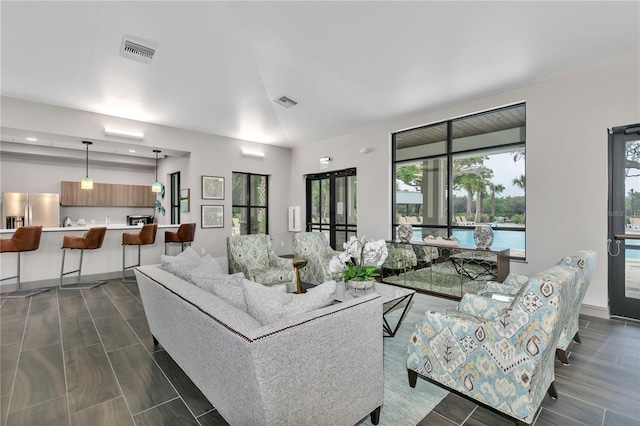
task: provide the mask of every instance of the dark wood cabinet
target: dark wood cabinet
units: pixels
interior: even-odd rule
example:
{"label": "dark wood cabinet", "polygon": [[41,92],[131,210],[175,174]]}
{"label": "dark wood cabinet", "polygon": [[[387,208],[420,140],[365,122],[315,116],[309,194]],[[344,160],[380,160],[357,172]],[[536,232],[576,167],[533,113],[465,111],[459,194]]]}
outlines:
{"label": "dark wood cabinet", "polygon": [[94,183],[94,188],[91,190],[82,190],[79,182],[61,181],[61,205],[66,206],[89,206],[112,207],[155,207],[156,193],[151,192],[151,185],[145,185],[109,184]]}

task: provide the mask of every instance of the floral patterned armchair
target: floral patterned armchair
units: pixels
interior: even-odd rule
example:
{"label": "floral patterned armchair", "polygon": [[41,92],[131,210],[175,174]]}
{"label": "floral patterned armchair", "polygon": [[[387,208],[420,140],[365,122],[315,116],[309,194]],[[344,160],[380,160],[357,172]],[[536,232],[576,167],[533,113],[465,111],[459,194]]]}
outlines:
{"label": "floral patterned armchair", "polygon": [[403,271],[413,269],[417,264],[417,257],[411,244],[395,243],[387,243],[388,255],[382,266],[383,270],[388,269],[396,271]]}
{"label": "floral patterned armchair", "polygon": [[[581,343],[578,331],[579,327],[579,314],[581,305],[589,285],[595,269],[597,256],[596,252],[591,250],[580,250],[570,254],[559,261],[556,265],[561,265],[566,266],[575,270],[577,275],[576,283],[571,298],[571,306],[567,320],[564,324],[563,331],[560,337],[556,353],[559,359],[565,364],[569,364],[566,350],[573,339],[577,343]],[[490,296],[496,293],[513,295],[519,291],[522,284],[512,280],[508,282],[500,283],[488,282],[483,290],[478,294]],[[549,273],[544,271],[539,277]]]}
{"label": "floral patterned armchair", "polygon": [[293,253],[295,258],[307,260],[307,265],[300,270],[301,281],[314,285],[318,285],[331,280],[339,282],[343,280],[343,275],[341,272],[333,273],[329,271],[329,262],[338,252],[331,248],[324,234],[320,232],[299,232],[292,235],[292,243]]}
{"label": "floral patterned armchair", "polygon": [[227,238],[227,250],[229,269],[229,274],[243,272],[246,278],[252,281],[265,285],[286,284],[289,292],[294,292],[296,288],[296,283],[294,272],[292,259],[287,259],[279,257],[273,249],[268,235],[264,234],[254,234],[250,235],[240,235]]}
{"label": "floral patterned armchair", "polygon": [[[504,310],[502,302],[498,302],[488,297],[466,294],[456,310],[437,312],[427,311],[409,340],[407,354],[407,368],[410,386],[415,387],[418,374],[443,387],[455,390],[468,398],[490,407],[512,418],[520,425],[531,423],[547,391],[552,398],[558,398],[554,385],[554,355],[569,309],[570,296],[576,281],[576,272],[567,266],[554,266],[546,276],[532,277],[513,274],[509,279],[518,281],[520,290]],[[477,316],[478,312],[487,316]]]}

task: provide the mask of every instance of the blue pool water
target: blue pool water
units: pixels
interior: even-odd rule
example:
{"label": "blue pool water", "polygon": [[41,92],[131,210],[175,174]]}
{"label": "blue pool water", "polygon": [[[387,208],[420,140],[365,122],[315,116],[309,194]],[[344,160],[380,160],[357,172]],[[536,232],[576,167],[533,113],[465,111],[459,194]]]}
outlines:
{"label": "blue pool water", "polygon": [[[494,230],[494,239],[491,247],[502,248],[525,249],[525,232],[520,231],[498,230]],[[475,245],[473,237],[473,229],[454,229],[453,234],[460,242],[461,245],[466,246],[473,246]],[[415,238],[422,238],[422,229],[415,229],[413,234]]]}

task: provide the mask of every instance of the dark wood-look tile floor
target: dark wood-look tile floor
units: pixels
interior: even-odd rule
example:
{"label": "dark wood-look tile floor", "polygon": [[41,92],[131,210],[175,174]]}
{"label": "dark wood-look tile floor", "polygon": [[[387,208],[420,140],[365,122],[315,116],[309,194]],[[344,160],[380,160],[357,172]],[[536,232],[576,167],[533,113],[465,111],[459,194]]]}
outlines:
{"label": "dark wood-look tile floor", "polygon": [[2,299],[0,307],[0,426],[64,425],[71,426],[108,426],[173,425],[218,426],[227,424],[205,397],[163,349],[153,344],[136,284],[111,280],[104,285],[91,290],[51,290],[28,299]]}
{"label": "dark wood-look tile floor", "polygon": [[[0,307],[0,426],[29,426],[38,424],[79,426],[116,425],[173,425],[218,426],[227,424],[187,376],[161,347],[153,345],[136,284],[111,280],[106,285],[90,290],[51,290],[29,299],[2,299]],[[640,324],[581,316],[580,326],[581,344],[572,343],[569,348],[569,366],[556,362],[556,387],[560,397],[556,400],[545,398],[534,422],[535,426],[561,425],[640,426]],[[420,426],[490,426],[513,425],[507,419],[454,394],[450,394],[420,422]]]}

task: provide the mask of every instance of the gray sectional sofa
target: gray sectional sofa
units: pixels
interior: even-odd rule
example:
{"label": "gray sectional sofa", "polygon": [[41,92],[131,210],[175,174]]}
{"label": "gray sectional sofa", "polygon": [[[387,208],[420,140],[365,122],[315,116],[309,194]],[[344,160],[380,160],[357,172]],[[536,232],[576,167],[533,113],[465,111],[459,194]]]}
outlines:
{"label": "gray sectional sofa", "polygon": [[136,268],[135,272],[151,333],[198,387],[230,425],[296,425],[353,425],[370,414],[373,423],[377,424],[383,400],[383,363],[382,302],[379,296],[372,294],[349,302],[339,303],[267,324],[262,325],[244,311],[209,292],[164,270],[159,265],[149,265]]}

